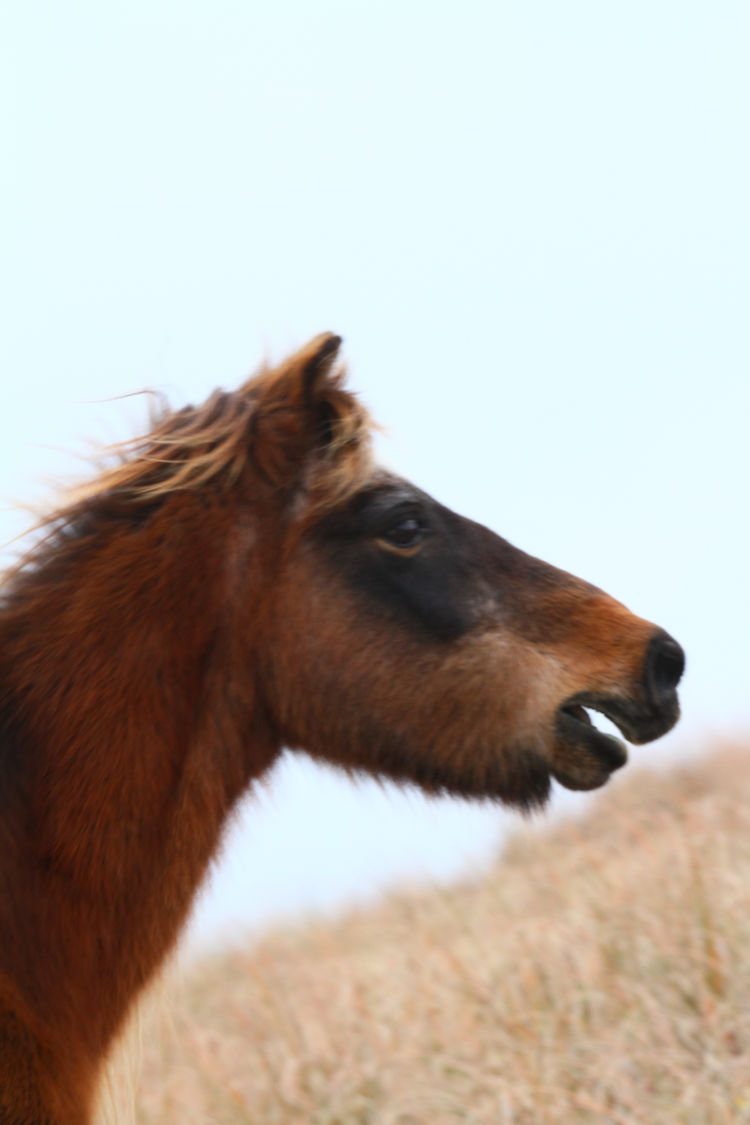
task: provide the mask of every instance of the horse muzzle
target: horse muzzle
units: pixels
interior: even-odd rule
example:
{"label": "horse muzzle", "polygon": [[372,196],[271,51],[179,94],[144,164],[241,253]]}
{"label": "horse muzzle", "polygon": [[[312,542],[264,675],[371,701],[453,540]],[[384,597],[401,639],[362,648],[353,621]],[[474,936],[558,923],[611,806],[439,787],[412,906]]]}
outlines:
{"label": "horse muzzle", "polygon": [[648,743],[667,733],[677,722],[680,712],[676,688],[684,672],[685,659],[682,647],[667,634],[660,631],[653,636],[648,644],[639,683],[630,695],[606,691],[581,691],[568,698],[558,708],[555,719],[555,741],[550,772],[565,788],[583,790],[592,789],[604,784],[611,774],[627,762],[627,748],[621,740],[596,728],[588,711],[598,712],[615,724],[625,739],[634,744]]}

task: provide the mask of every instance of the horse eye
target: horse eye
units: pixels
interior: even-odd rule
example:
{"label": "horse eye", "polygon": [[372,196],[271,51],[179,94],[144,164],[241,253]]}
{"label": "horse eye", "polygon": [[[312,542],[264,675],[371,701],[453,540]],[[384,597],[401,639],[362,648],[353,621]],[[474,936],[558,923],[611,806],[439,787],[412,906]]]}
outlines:
{"label": "horse eye", "polygon": [[426,530],[423,524],[416,517],[409,517],[401,520],[390,528],[382,535],[382,539],[392,547],[399,549],[408,549],[417,546],[424,537]]}

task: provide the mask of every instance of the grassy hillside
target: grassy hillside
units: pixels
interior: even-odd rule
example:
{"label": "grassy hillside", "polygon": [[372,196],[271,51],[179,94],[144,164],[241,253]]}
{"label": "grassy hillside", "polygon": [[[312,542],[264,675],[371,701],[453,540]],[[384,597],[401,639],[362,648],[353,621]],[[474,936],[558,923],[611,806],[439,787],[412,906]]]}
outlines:
{"label": "grassy hillside", "polygon": [[611,1123],[615,1125],[700,1125],[750,1122],[750,752],[735,749],[666,776],[635,772],[593,802],[590,814],[580,822],[520,833],[487,878],[450,889],[391,898],[378,908],[331,923],[275,932],[246,950],[200,964],[179,982],[170,981],[140,1029],[140,1068],[133,1097],[138,1125],[241,1125],[395,1125]]}

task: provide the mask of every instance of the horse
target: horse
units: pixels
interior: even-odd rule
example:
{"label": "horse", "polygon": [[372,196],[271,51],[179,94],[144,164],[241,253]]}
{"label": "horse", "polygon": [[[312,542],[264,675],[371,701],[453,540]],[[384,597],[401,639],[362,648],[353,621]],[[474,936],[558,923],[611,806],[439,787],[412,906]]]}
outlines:
{"label": "horse", "polygon": [[87,1125],[102,1064],[132,1005],[175,944],[233,807],[288,746],[341,768],[417,786],[428,793],[488,798],[525,810],[545,805],[553,778],[572,790],[600,787],[627,760],[624,743],[594,726],[589,711],[601,712],[634,744],[657,739],[676,723],[684,654],[675,640],[600,590],[517,549],[486,528],[457,514],[372,460],[370,415],[347,386],[338,335],[324,334],[275,367],[267,366],[233,392],[216,391],[201,405],[159,414],[150,431],[48,517],[41,536],[4,581],[0,606],[0,1120],[7,1125]]}

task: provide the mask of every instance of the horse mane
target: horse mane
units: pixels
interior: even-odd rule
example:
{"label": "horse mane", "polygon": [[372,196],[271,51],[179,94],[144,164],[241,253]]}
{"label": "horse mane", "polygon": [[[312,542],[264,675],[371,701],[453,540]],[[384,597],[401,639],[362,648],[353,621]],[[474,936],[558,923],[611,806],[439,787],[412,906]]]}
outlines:
{"label": "horse mane", "polygon": [[323,333],[278,367],[262,366],[235,391],[215,390],[205,402],[172,411],[163,395],[149,391],[155,403],[148,432],[100,449],[93,462],[100,470],[96,476],[63,491],[58,502],[36,522],[27,534],[40,533],[31,548],[2,576],[6,594],[21,574],[37,569],[64,545],[91,534],[100,519],[137,520],[178,493],[214,488],[220,492],[230,490],[242,477],[256,494],[269,493],[277,500],[291,490],[303,490],[313,511],[320,512],[345,500],[362,484],[371,468],[370,434],[375,425],[356,395],[344,387],[347,372],[344,364],[333,365],[341,338]]}

